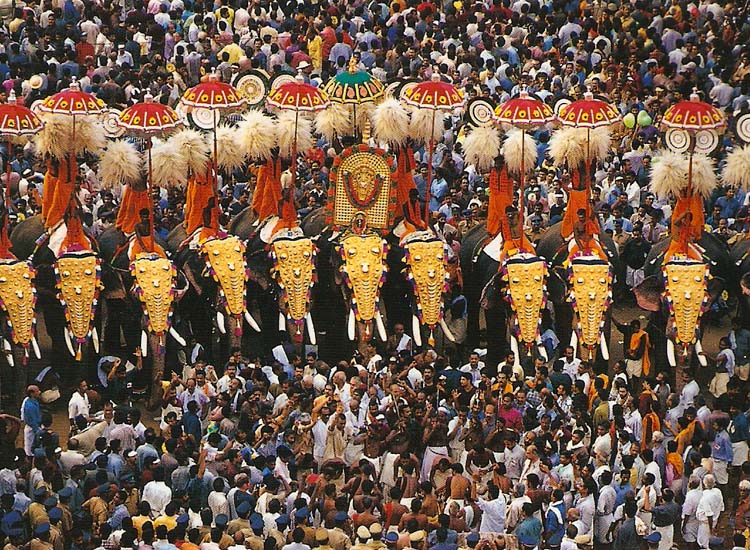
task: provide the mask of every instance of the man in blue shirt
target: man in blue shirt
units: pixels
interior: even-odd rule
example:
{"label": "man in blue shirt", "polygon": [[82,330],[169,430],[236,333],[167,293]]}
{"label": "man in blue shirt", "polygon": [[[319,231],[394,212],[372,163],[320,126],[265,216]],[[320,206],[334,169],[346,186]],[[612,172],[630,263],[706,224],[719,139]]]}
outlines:
{"label": "man in blue shirt", "polygon": [[535,505],[529,502],[523,504],[522,509],[522,522],[515,528],[514,533],[518,538],[518,540],[523,550],[530,549],[538,547],[541,541],[542,529],[542,525],[540,520],[534,516]]}
{"label": "man in blue shirt", "polygon": [[725,196],[719,197],[716,201],[715,205],[721,209],[720,214],[720,218],[735,218],[738,211],[742,205],[740,200],[736,197],[734,188],[731,187],[727,188]]}
{"label": "man in blue shirt", "polygon": [[24,449],[27,456],[31,457],[33,444],[36,434],[41,430],[42,421],[41,408],[38,399],[41,393],[39,387],[35,385],[30,385],[27,389],[27,396],[22,403],[21,412],[21,419],[26,425],[24,429]]}
{"label": "man in blue shirt", "polygon": [[563,491],[559,489],[555,489],[552,493],[551,498],[551,502],[549,506],[545,520],[545,539],[549,548],[559,548],[563,537],[565,533],[565,523],[564,519],[566,513],[565,504],[563,500]]}
{"label": "man in blue shirt", "polygon": [[732,463],[733,459],[733,452],[730,437],[726,430],[728,423],[727,418],[717,418],[713,424],[713,428],[716,433],[712,447],[712,458],[714,462],[714,475],[719,486],[726,486],[728,482],[728,465]]}
{"label": "man in blue shirt", "polygon": [[734,401],[730,404],[730,422],[727,430],[731,443],[733,454],[731,466],[741,466],[744,462],[748,460],[748,441],[750,438],[750,431],[748,425],[748,420],[745,414],[740,408],[738,402]]}

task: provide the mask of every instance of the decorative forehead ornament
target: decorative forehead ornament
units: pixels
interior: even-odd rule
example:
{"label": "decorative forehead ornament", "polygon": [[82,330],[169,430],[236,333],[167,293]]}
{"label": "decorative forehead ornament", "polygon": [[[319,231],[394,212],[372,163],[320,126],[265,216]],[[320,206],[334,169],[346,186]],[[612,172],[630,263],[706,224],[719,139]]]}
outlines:
{"label": "decorative forehead ornament", "polygon": [[381,339],[386,340],[385,329],[379,307],[380,292],[387,272],[386,258],[388,245],[377,233],[367,233],[363,234],[349,233],[340,241],[338,248],[342,261],[340,269],[351,295],[351,309],[348,326],[350,340],[354,340],[355,320],[365,323],[366,338],[369,342],[372,323],[376,321]]}
{"label": "decorative forehead ornament", "polygon": [[[314,243],[308,237],[281,237],[273,240],[270,253],[273,264],[271,271],[272,276],[276,279],[280,291],[279,308],[285,313],[288,320],[296,326],[296,338],[302,338],[302,324],[307,321],[310,341],[315,344],[316,339],[310,311],[311,294],[312,288],[315,283],[315,265],[316,249]],[[280,330],[286,330],[286,322],[280,315],[279,324]]]}
{"label": "decorative forehead ornament", "polygon": [[667,331],[668,358],[671,365],[676,366],[674,348],[675,344],[682,347],[683,359],[687,359],[690,345],[695,344],[696,352],[702,351],[702,347],[698,338],[698,329],[702,315],[705,311],[708,305],[709,298],[707,290],[707,282],[709,275],[709,267],[704,263],[688,259],[673,259],[662,266],[662,271],[665,282],[664,296],[667,302],[670,314],[669,327]]}
{"label": "decorative forehead ornament", "polygon": [[444,313],[444,294],[448,289],[447,253],[443,241],[434,238],[425,240],[412,240],[404,245],[405,261],[407,268],[407,278],[411,281],[416,301],[417,314],[412,318],[415,341],[420,346],[420,325],[425,325],[430,329],[429,345],[434,345],[434,327],[439,324],[448,338],[452,337],[443,317]]}
{"label": "decorative forehead ornament", "polygon": [[569,266],[569,283],[570,289],[569,298],[577,319],[577,323],[573,332],[571,344],[575,350],[579,344],[588,351],[588,360],[594,360],[597,345],[601,345],[602,357],[608,359],[608,350],[604,336],[602,332],[605,321],[605,316],[611,302],[612,273],[608,263],[595,256],[579,256],[572,259]]}
{"label": "decorative forehead ornament", "polygon": [[[156,254],[138,254],[136,258],[130,265],[130,270],[134,280],[133,289],[140,301],[142,306],[147,330],[159,337],[159,353],[163,353],[164,347],[164,336],[171,328],[171,320],[176,292],[176,269],[173,263],[169,260]],[[149,348],[142,335],[141,350],[144,352]]]}
{"label": "decorative forehead ornament", "polygon": [[98,336],[93,325],[97,309],[99,292],[103,288],[100,280],[101,276],[101,259],[92,251],[67,253],[58,258],[55,264],[55,273],[59,298],[65,313],[67,324],[65,335],[66,344],[71,354],[80,359],[81,346],[91,336],[97,354],[99,345]]}
{"label": "decorative forehead ornament", "polygon": [[[253,329],[260,332],[260,329],[247,310],[245,293],[248,276],[245,254],[245,244],[238,238],[232,235],[225,237],[208,239],[201,244],[200,249],[205,261],[209,273],[218,286],[220,299],[227,314],[236,318],[235,334],[240,337],[242,333],[242,319],[243,315]],[[217,310],[217,325],[222,333],[226,332],[223,314]]]}
{"label": "decorative forehead ornament", "polygon": [[[37,358],[41,358],[40,350],[35,335],[36,326],[35,307],[37,295],[34,285],[34,280],[36,272],[29,261],[11,260],[0,263],[0,306],[7,316],[8,330],[11,342],[24,348],[24,364],[28,356],[28,350],[31,345]],[[3,339],[3,347],[10,364],[13,366],[13,356],[9,340]]]}
{"label": "decorative forehead ornament", "polygon": [[533,345],[539,345],[540,352],[544,349],[540,342],[539,328],[541,324],[541,315],[546,306],[547,296],[546,280],[548,273],[546,262],[540,257],[525,253],[519,253],[510,257],[503,263],[502,270],[503,278],[507,281],[506,297],[513,313],[513,337],[510,345],[517,348],[513,350],[518,358],[519,353],[517,340],[525,344],[529,355]]}

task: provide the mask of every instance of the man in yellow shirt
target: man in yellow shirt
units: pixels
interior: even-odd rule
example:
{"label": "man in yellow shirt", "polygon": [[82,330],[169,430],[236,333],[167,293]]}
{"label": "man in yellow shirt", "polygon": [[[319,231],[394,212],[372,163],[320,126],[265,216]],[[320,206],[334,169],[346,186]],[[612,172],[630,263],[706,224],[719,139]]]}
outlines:
{"label": "man in yellow shirt", "polygon": [[172,530],[176,527],[177,523],[177,516],[175,512],[175,507],[174,500],[166,505],[164,512],[164,514],[155,519],[153,523],[154,529],[161,525],[165,525],[168,531]]}

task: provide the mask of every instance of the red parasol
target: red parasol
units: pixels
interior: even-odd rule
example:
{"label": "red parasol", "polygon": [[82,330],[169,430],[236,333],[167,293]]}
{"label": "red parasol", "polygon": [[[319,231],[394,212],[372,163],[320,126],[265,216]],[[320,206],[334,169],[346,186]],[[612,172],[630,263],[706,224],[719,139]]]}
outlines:
{"label": "red parasol", "polygon": [[432,173],[432,165],[434,149],[434,138],[435,114],[438,110],[443,111],[452,111],[463,107],[465,103],[463,92],[451,84],[440,81],[440,74],[434,69],[430,81],[418,83],[404,90],[402,99],[405,103],[416,108],[433,110],[432,125],[430,135],[428,172],[426,186],[426,203],[429,210],[430,192]]}
{"label": "red parasol", "polygon": [[508,124],[518,127],[522,130],[521,151],[521,162],[519,210],[520,212],[519,223],[523,224],[524,211],[523,206],[525,171],[524,163],[525,159],[525,134],[526,130],[553,122],[556,118],[552,108],[540,100],[529,96],[525,89],[520,91],[518,96],[507,101],[495,109],[495,120],[502,124]]}
{"label": "red parasol", "polygon": [[615,107],[604,101],[600,100],[594,98],[592,93],[587,91],[584,95],[583,99],[575,101],[561,108],[557,118],[561,124],[578,128],[583,128],[592,129],[611,125],[620,120],[620,114]]}
{"label": "red parasol", "polygon": [[661,121],[661,127],[668,129],[678,129],[690,132],[695,132],[703,130],[718,130],[723,128],[726,124],[725,118],[719,109],[707,103],[700,101],[699,97],[696,93],[692,93],[689,100],[678,102],[667,109]]}
{"label": "red parasol", "polygon": [[83,115],[98,115],[103,114],[106,110],[104,102],[95,96],[89,93],[81,91],[80,85],[74,77],[70,85],[70,87],[43,100],[39,107],[40,111],[48,113],[74,116]]}

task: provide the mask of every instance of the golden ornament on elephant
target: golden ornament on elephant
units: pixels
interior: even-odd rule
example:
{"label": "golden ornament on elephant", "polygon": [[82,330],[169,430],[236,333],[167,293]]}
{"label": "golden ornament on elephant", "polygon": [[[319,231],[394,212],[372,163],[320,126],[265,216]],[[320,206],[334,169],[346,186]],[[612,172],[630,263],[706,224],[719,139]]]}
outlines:
{"label": "golden ornament on elephant", "polygon": [[569,277],[570,289],[569,300],[572,304],[577,320],[572,336],[571,346],[577,350],[579,344],[584,349],[588,350],[588,360],[594,360],[596,347],[601,345],[602,357],[606,360],[609,356],[605,338],[603,332],[605,317],[611,303],[612,272],[608,263],[595,256],[578,256],[571,261],[569,267]]}
{"label": "golden ornament on elephant", "polygon": [[[218,286],[220,297],[226,313],[236,319],[235,331],[237,335],[241,335],[243,314],[252,327],[253,323],[246,310],[246,285],[248,277],[245,255],[245,244],[234,235],[221,238],[212,238],[205,241],[200,245],[200,251],[205,261],[208,272]],[[217,311],[217,319],[219,328],[222,333],[226,332],[221,312]]]}
{"label": "golden ornament on elephant", "polygon": [[171,261],[157,254],[139,254],[131,264],[130,269],[134,280],[133,289],[141,302],[148,330],[159,337],[160,349],[163,349],[165,333],[169,331],[171,325],[172,309],[176,291],[176,268]]}
{"label": "golden ornament on elephant", "polygon": [[430,345],[434,345],[433,331],[436,325],[440,324],[445,333],[447,327],[443,319],[444,307],[444,295],[447,291],[448,281],[447,256],[444,241],[437,239],[431,238],[423,240],[412,240],[404,245],[404,260],[407,266],[407,277],[411,281],[416,301],[417,313],[413,320],[413,330],[416,336],[419,332],[419,324],[426,325],[430,330]]}
{"label": "golden ornament on elephant", "polygon": [[304,321],[308,321],[311,342],[314,342],[315,335],[310,312],[311,291],[315,281],[315,266],[316,248],[311,239],[294,234],[287,236],[281,236],[273,240],[271,246],[271,256],[273,263],[271,274],[276,279],[280,292],[280,309],[285,312],[287,317],[296,327],[296,335],[301,338],[301,327]]}
{"label": "golden ornament on elephant", "polygon": [[[36,290],[34,286],[35,270],[28,261],[11,260],[0,263],[0,306],[7,316],[7,321],[10,340],[15,344],[23,347],[27,357],[29,345],[33,347],[36,356],[40,359],[40,351],[35,337],[36,319],[34,309],[36,302]],[[4,344],[6,353],[11,352],[10,346]]]}
{"label": "golden ornament on elephant", "polygon": [[683,348],[683,356],[687,358],[689,345],[695,344],[697,353],[702,350],[698,338],[698,329],[702,315],[705,311],[709,301],[707,289],[707,282],[709,274],[708,266],[704,263],[689,259],[673,259],[662,266],[662,271],[665,282],[664,296],[669,307],[670,317],[667,332],[668,342],[668,358],[671,365],[675,367],[674,343]]}
{"label": "golden ornament on elephant", "polygon": [[[532,347],[539,342],[539,328],[541,321],[541,312],[545,309],[547,298],[546,280],[548,272],[546,262],[537,256],[525,253],[517,253],[506,260],[502,267],[503,278],[507,281],[506,296],[513,313],[513,338],[525,344],[529,354]],[[518,353],[518,346],[516,342],[514,351]]]}
{"label": "golden ornament on elephant", "polygon": [[57,259],[55,270],[60,301],[63,306],[67,323],[65,335],[66,343],[71,354],[79,358],[81,345],[92,335],[95,349],[98,352],[98,337],[93,327],[98,301],[99,292],[103,287],[100,280],[101,274],[100,260],[94,252],[90,251],[65,254]]}

